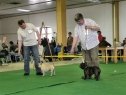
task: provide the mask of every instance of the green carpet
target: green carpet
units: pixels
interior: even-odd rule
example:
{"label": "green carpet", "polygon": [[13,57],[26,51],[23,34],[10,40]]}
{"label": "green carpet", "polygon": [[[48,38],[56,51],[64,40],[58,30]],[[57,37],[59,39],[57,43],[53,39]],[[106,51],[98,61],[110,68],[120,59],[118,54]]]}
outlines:
{"label": "green carpet", "polygon": [[35,70],[31,69],[30,76],[23,76],[24,71],[23,70],[19,70],[6,72],[1,72],[0,75],[0,95],[126,95],[126,87],[125,89],[126,83],[126,63],[121,62],[116,64],[113,63],[109,63],[108,65],[101,63],[100,62],[100,67],[102,71],[101,73],[101,77],[99,81],[95,81],[92,77],[92,79],[82,80],[81,77],[83,75],[83,71],[79,68],[79,64],[70,65],[64,66],[56,66],[56,75],[51,77],[49,71],[44,77],[40,76],[36,76],[35,74]]}

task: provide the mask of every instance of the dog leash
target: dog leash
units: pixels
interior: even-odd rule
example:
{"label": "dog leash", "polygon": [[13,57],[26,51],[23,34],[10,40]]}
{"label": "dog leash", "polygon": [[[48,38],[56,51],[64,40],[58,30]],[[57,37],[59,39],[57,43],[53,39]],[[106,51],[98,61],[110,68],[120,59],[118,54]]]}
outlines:
{"label": "dog leash", "polygon": [[[48,40],[47,37],[46,38],[48,45],[49,50],[51,57],[53,65],[54,67],[54,61],[52,55],[52,51]],[[40,28],[43,28],[45,31],[45,33],[47,29],[45,29],[45,27],[44,22],[42,22],[42,27]],[[41,29],[40,34],[41,36],[42,30],[42,29]],[[47,35],[46,34],[46,36],[47,36]]]}
{"label": "dog leash", "polygon": [[[88,33],[88,29],[85,29],[85,48],[86,46],[87,37]],[[84,63],[88,63],[86,61],[86,59],[87,47],[84,53],[85,56]]]}

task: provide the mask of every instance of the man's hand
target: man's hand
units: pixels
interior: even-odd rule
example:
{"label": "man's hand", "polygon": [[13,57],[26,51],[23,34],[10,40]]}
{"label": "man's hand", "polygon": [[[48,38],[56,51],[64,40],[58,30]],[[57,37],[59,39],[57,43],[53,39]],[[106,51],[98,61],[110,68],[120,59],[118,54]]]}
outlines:
{"label": "man's hand", "polygon": [[92,26],[85,26],[86,31],[88,29],[92,29]]}
{"label": "man's hand", "polygon": [[22,52],[18,51],[18,55],[21,56],[21,53]]}
{"label": "man's hand", "polygon": [[38,44],[41,45],[41,37],[38,31],[36,31],[36,32],[38,39]]}
{"label": "man's hand", "polygon": [[22,40],[18,40],[18,54],[20,57],[21,53],[21,51],[20,53],[22,45]]}
{"label": "man's hand", "polygon": [[71,49],[70,54],[74,54],[74,49]]}
{"label": "man's hand", "polygon": [[41,45],[41,40],[38,40],[38,44]]}

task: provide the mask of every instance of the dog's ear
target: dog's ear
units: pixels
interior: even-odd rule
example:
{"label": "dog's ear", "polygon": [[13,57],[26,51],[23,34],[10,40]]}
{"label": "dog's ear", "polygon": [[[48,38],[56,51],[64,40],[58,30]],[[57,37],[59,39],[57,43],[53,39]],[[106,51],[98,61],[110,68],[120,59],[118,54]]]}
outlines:
{"label": "dog's ear", "polygon": [[83,64],[82,62],[79,66],[82,70],[83,67]]}
{"label": "dog's ear", "polygon": [[81,67],[82,63],[78,66]]}

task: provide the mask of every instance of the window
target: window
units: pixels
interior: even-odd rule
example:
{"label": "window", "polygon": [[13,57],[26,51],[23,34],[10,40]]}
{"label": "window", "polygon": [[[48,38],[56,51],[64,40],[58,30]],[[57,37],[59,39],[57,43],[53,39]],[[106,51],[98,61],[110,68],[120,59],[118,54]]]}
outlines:
{"label": "window", "polygon": [[[53,32],[51,27],[44,27],[46,28],[42,28],[41,34],[41,38],[47,37],[49,40],[50,43],[52,39]],[[41,31],[40,27],[37,27],[37,28],[40,34],[40,29]],[[38,39],[38,38],[35,32],[36,39]]]}

